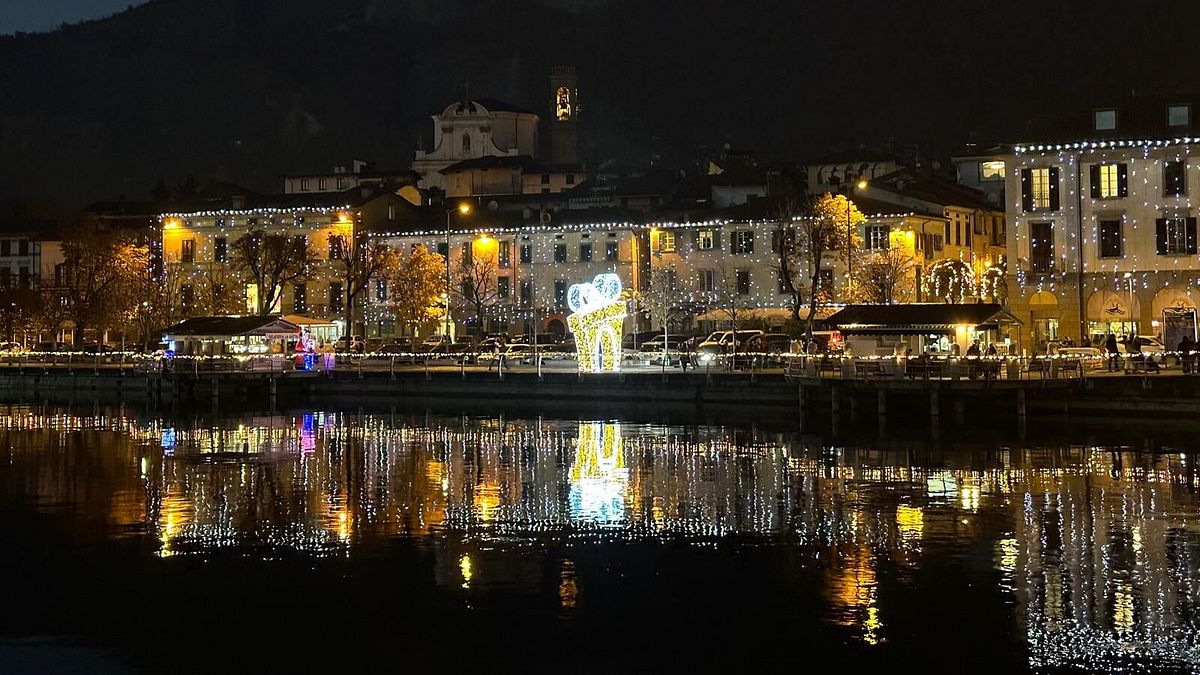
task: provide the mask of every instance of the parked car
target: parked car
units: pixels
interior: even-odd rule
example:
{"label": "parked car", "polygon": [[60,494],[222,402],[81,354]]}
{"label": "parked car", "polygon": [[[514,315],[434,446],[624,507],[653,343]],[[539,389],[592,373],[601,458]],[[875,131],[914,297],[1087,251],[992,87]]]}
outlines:
{"label": "parked car", "polygon": [[749,340],[764,334],[762,330],[742,330],[740,331],[720,331],[710,334],[707,339],[699,344],[695,350],[697,363],[702,365],[718,361],[735,351],[745,351],[744,347]]}
{"label": "parked car", "polygon": [[1146,353],[1160,354],[1164,352],[1165,348],[1162,342],[1158,337],[1139,335],[1134,337],[1137,344],[1136,348],[1131,344],[1124,341],[1118,341],[1118,348],[1121,353]]}
{"label": "parked car", "polygon": [[1107,362],[1103,351],[1096,347],[1061,347],[1056,354],[1058,358],[1072,360],[1078,359],[1086,369],[1100,369],[1105,367]]}
{"label": "parked car", "polygon": [[785,359],[782,355],[792,352],[793,339],[790,335],[782,333],[767,333],[762,335],[754,336],[746,340],[744,347],[738,348],[754,356],[750,363],[759,367],[770,365],[781,365]]}
{"label": "parked car", "polygon": [[622,339],[622,350],[624,359],[630,359],[635,358],[641,346],[645,343],[657,337],[661,338],[661,331],[641,331],[643,332],[626,333]]}
{"label": "parked car", "polygon": [[506,344],[503,354],[505,364],[531,363],[533,358],[534,352],[531,345],[522,343]]}
{"label": "parked car", "polygon": [[2,342],[0,345],[0,355],[10,355],[20,353],[24,350],[20,343],[12,342]]}
{"label": "parked car", "polygon": [[370,352],[368,358],[388,358],[409,355],[413,352],[413,346],[411,338],[397,338],[379,346]]}
{"label": "parked car", "polygon": [[336,351],[341,352],[350,352],[360,354],[364,353],[365,347],[363,340],[360,336],[342,336],[336,341],[335,346]]}
{"label": "parked car", "polygon": [[666,355],[667,365],[678,365],[679,361],[684,350],[684,346],[688,337],[681,335],[660,335],[643,343],[637,351],[637,359],[640,363],[648,365],[662,365],[664,358],[664,340],[666,343]]}

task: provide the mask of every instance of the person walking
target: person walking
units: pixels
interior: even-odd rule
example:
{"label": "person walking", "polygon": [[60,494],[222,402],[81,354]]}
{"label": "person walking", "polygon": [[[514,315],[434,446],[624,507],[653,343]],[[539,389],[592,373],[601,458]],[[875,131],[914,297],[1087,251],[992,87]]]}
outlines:
{"label": "person walking", "polygon": [[1110,332],[1107,337],[1105,343],[1105,350],[1108,356],[1108,372],[1115,372],[1118,370],[1119,348],[1115,334]]}
{"label": "person walking", "polygon": [[1180,341],[1177,349],[1179,353],[1179,358],[1183,374],[1188,374],[1192,373],[1193,359],[1192,353],[1195,348],[1196,344],[1190,335],[1185,335]]}

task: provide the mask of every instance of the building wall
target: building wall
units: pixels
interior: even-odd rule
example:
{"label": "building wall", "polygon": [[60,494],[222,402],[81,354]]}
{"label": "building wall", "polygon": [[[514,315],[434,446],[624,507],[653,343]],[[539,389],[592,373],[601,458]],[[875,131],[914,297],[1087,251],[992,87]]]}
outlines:
{"label": "building wall", "polygon": [[[1169,296],[1173,306],[1196,307],[1200,297],[1200,257],[1195,254],[1160,255],[1157,250],[1156,218],[1197,218],[1197,209],[1192,202],[1200,192],[1200,146],[1155,144],[1148,146],[1026,152],[1009,155],[1005,189],[1008,220],[1011,224],[1007,247],[1010,263],[1010,301],[1019,318],[1026,322],[1024,337],[1035,343],[1037,327],[1032,313],[1037,307],[1042,320],[1057,319],[1061,337],[1069,336],[1077,340],[1108,330],[1135,330],[1144,335],[1159,334],[1163,300]],[[1058,209],[1028,212],[1024,210],[1021,169],[1059,168]],[[1127,166],[1127,196],[1107,199],[1091,198],[1090,167],[1098,163],[1121,163]],[[1054,245],[1054,267],[1049,273],[1033,271],[1030,232],[1033,223],[1050,223]],[[1121,221],[1122,256],[1104,258],[1099,256],[1100,221]],[[1186,195],[1163,196],[1163,164],[1169,160],[1185,161]],[[1050,293],[1057,301],[1056,312],[1037,302],[1046,300]]]}

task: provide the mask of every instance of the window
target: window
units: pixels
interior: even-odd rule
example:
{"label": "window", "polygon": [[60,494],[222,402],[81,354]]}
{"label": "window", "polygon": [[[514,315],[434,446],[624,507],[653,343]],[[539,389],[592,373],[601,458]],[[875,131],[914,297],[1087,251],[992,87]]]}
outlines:
{"label": "window", "polygon": [[298,283],[293,285],[293,313],[302,313],[307,311],[306,294],[306,284],[302,283]]}
{"label": "window", "polygon": [[1051,222],[1032,222],[1030,226],[1030,261],[1031,271],[1035,273],[1048,273],[1052,271],[1054,258],[1053,231]]}
{"label": "window", "polygon": [[579,262],[588,262],[592,261],[592,243],[582,243],[579,247]]}
{"label": "window", "polygon": [[184,263],[190,263],[194,262],[195,256],[195,239],[186,239],[181,242],[181,249],[180,260]]}
{"label": "window", "polygon": [[387,204],[387,220],[391,221],[395,221],[395,204]]}
{"label": "window", "polygon": [[567,185],[574,185],[575,183],[575,175],[573,174],[568,174],[566,175],[566,179],[565,181]]}
{"label": "window", "polygon": [[1120,220],[1101,220],[1099,223],[1099,232],[1100,258],[1119,258],[1123,256],[1122,223]]}
{"label": "window", "polygon": [[676,236],[674,232],[666,230],[658,230],[659,243],[659,253],[672,253],[676,251]]}
{"label": "window", "polygon": [[307,239],[306,235],[296,235],[293,239],[293,245],[298,255],[303,256],[307,256]]}
{"label": "window", "polygon": [[498,267],[506,269],[511,267],[511,252],[512,242],[508,241],[498,241],[497,263]]}
{"label": "window", "polygon": [[1001,246],[1005,244],[1004,218],[1001,216],[995,216],[992,218],[991,239],[991,244],[997,246]]}
{"label": "window", "polygon": [[1115,109],[1105,109],[1094,111],[1094,129],[1097,131],[1111,131],[1117,129],[1117,113]]}
{"label": "window", "polygon": [[2,240],[0,243],[0,256],[7,257],[12,255],[11,248],[12,240]]}
{"label": "window", "polygon": [[194,303],[194,290],[192,284],[183,284],[180,289],[180,302],[184,311],[191,311]]}
{"label": "window", "polygon": [[466,266],[471,265],[473,258],[473,243],[469,241],[467,242],[463,242],[460,247],[460,264]]}
{"label": "window", "polygon": [[306,178],[300,180],[300,191],[309,191],[309,182]]}
{"label": "window", "polygon": [[502,300],[506,300],[510,297],[511,289],[511,281],[509,276],[497,276],[497,297]]}
{"label": "window", "polygon": [[318,190],[322,191],[326,191],[328,188],[328,182],[327,178],[320,178],[318,181]]}
{"label": "window", "polygon": [[19,249],[19,255],[24,256],[28,256],[30,253],[30,243],[28,239],[19,241],[18,245]]}
{"label": "window", "polygon": [[1186,183],[1186,164],[1183,160],[1164,161],[1163,179],[1164,185],[1164,196],[1181,196],[1187,194]]}
{"label": "window", "polygon": [[519,259],[521,264],[532,264],[532,245],[528,244],[524,244],[520,246]]}
{"label": "window", "polygon": [[703,269],[698,271],[698,290],[702,292],[711,292],[715,291],[715,275],[714,270],[708,269]]}
{"label": "window", "polygon": [[336,183],[337,189],[341,190],[345,189],[349,186],[349,182],[348,178],[344,177],[338,177]]}
{"label": "window", "polygon": [[1127,164],[1097,164],[1090,167],[1091,190],[1089,195],[1095,199],[1108,199],[1124,197],[1127,195]]}
{"label": "window", "polygon": [[558,307],[562,307],[566,306],[567,286],[565,280],[558,279],[554,281],[554,290],[555,302]]}
{"label": "window", "polygon": [[750,292],[750,272],[746,270],[736,270],[736,291],[738,295],[748,295]]}
{"label": "window", "polygon": [[1001,160],[980,161],[979,168],[980,181],[984,182],[995,181],[1002,181],[1005,176],[1005,163]]}
{"label": "window", "polygon": [[542,174],[541,177],[541,184],[544,185],[549,185],[550,183],[550,175],[548,174]]}
{"label": "window", "polygon": [[463,134],[461,141],[461,154],[465,155],[470,154],[471,150],[471,136],[468,134]]}
{"label": "window", "polygon": [[343,240],[341,236],[335,235],[331,235],[328,240],[328,258],[331,260],[339,260],[343,258]]}
{"label": "window", "polygon": [[699,250],[710,250],[714,248],[716,239],[714,230],[697,230],[696,247]]}
{"label": "window", "polygon": [[555,244],[554,262],[558,263],[562,263],[566,262],[567,256],[567,248],[565,244]]}
{"label": "window", "polygon": [[731,243],[732,253],[737,254],[749,254],[753,253],[753,231],[747,230],[739,230],[731,233]]}
{"label": "window", "polygon": [[533,292],[532,282],[528,280],[524,280],[520,282],[520,304],[527,307],[532,305],[532,300]]}
{"label": "window", "polygon": [[226,262],[228,257],[228,246],[226,237],[218,237],[214,239],[214,262]]}
{"label": "window", "polygon": [[1196,231],[1196,218],[1164,218],[1156,220],[1156,242],[1158,255],[1171,255],[1196,254],[1197,250]]}
{"label": "window", "polygon": [[448,256],[448,245],[444,242],[439,242],[436,247],[436,253],[440,256],[445,260]]}
{"label": "window", "polygon": [[31,279],[30,268],[25,265],[19,266],[18,274],[19,286],[22,288],[30,288],[31,284]]}
{"label": "window", "polygon": [[617,261],[619,254],[619,246],[618,242],[606,242],[605,249],[605,261]]}
{"label": "window", "polygon": [[1022,198],[1023,210],[1027,212],[1038,210],[1059,210],[1059,170],[1057,166],[1031,169],[1023,169],[1021,173],[1022,183]]}
{"label": "window", "polygon": [[865,231],[866,248],[869,250],[875,250],[880,251],[889,249],[889,243],[890,227],[885,224],[867,225]]}
{"label": "window", "polygon": [[1167,106],[1167,122],[1169,127],[1187,127],[1190,123],[1190,105],[1186,104],[1173,104]]}
{"label": "window", "polygon": [[381,302],[387,301],[388,297],[387,293],[388,289],[386,279],[376,279],[375,288],[375,297],[376,301]]}
{"label": "window", "polygon": [[343,287],[341,282],[334,282],[329,284],[329,312],[339,312],[343,310]]}

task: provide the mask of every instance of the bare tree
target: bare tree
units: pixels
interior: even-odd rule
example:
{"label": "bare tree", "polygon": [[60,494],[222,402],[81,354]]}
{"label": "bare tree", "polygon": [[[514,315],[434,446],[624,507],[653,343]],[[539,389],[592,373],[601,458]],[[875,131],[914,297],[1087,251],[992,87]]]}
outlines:
{"label": "bare tree", "polygon": [[294,238],[282,233],[268,233],[262,230],[255,230],[234,241],[231,246],[234,266],[251,283],[255,284],[257,291],[256,315],[267,316],[281,299],[284,286],[306,277],[311,264],[316,261],[315,254],[308,249],[302,238]]}
{"label": "bare tree", "polygon": [[443,257],[431,252],[424,246],[418,245],[412,249],[407,259],[402,259],[397,251],[387,251],[382,274],[388,285],[387,307],[399,325],[410,330],[415,337],[421,326],[433,320],[430,310],[438,301],[445,283],[445,261]]}
{"label": "bare tree", "polygon": [[387,245],[369,242],[366,231],[356,226],[352,234],[336,233],[329,236],[332,263],[338,271],[345,287],[345,301],[344,306],[346,330],[353,334],[355,308],[357,299],[368,286],[371,280],[380,278],[387,261]]}
{"label": "bare tree", "polygon": [[497,279],[497,261],[491,256],[473,256],[460,262],[458,270],[458,283],[451,291],[458,298],[460,307],[476,320],[479,332],[483,330],[487,313],[495,304],[498,298]]}
{"label": "bare tree", "polygon": [[[718,315],[723,317],[734,333],[732,344],[732,358],[736,359],[737,345],[737,333],[745,322],[753,318],[755,314],[751,301],[752,296],[747,286],[749,281],[748,271],[740,271],[723,263],[719,263],[714,271],[714,289],[712,293],[712,307]],[[738,277],[743,273],[747,275],[744,279]]]}
{"label": "bare tree", "polygon": [[191,308],[184,306],[185,297],[181,290],[185,284],[183,272],[186,268],[179,263],[168,263],[161,276],[154,273],[153,266],[148,266],[138,272],[134,279],[134,289],[138,300],[131,309],[131,319],[139,328],[143,347],[148,350],[151,342],[151,336],[155,330],[167,327],[182,319]]}
{"label": "bare tree", "polygon": [[36,289],[25,286],[15,285],[6,282],[0,288],[0,324],[3,328],[5,339],[15,342],[17,333],[31,328],[41,310],[42,298]]}
{"label": "bare tree", "polygon": [[663,349],[664,366],[667,357],[669,328],[670,324],[686,316],[686,299],[680,289],[676,271],[672,268],[657,267],[652,270],[646,290],[640,294],[639,304],[649,315],[652,322],[661,325],[664,340]]}
{"label": "bare tree", "polygon": [[866,255],[857,273],[858,278],[856,284],[860,289],[862,298],[868,303],[881,304],[890,304],[910,301],[915,292],[914,277],[915,266],[911,255],[898,246],[889,248]]}

